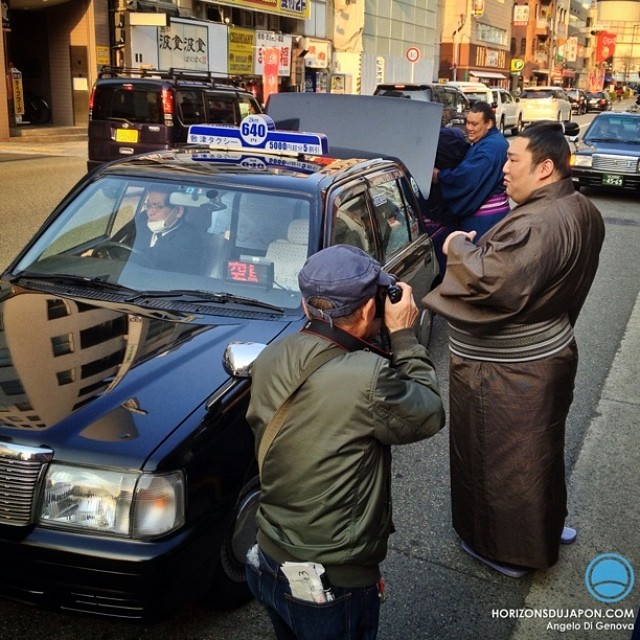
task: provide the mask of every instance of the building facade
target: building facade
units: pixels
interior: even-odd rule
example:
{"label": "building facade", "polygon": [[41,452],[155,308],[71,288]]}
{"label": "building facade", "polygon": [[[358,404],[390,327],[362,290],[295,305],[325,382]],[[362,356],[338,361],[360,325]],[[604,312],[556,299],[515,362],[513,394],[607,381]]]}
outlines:
{"label": "building facade", "polygon": [[[0,68],[5,71],[6,83],[0,83],[0,140],[15,136],[31,121],[28,107],[31,96],[41,96],[50,104],[51,125],[83,127],[87,125],[90,90],[103,65],[167,69],[171,67],[206,70],[236,80],[261,97],[265,52],[276,53],[278,91],[372,93],[376,84],[393,82],[474,81],[514,89],[531,84],[555,84],[588,88],[594,68],[611,81],[637,83],[640,66],[640,0],[597,0],[591,15],[579,0],[339,0],[225,0],[223,4],[212,0],[2,0],[3,26],[0,45]],[[616,39],[615,54],[596,62],[597,43],[602,33],[612,33]]]}

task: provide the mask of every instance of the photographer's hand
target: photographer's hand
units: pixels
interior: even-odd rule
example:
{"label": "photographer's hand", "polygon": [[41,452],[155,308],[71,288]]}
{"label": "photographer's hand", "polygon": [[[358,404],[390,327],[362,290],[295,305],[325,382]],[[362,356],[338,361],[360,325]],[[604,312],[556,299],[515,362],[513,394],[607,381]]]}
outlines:
{"label": "photographer's hand", "polygon": [[419,311],[414,299],[411,286],[402,282],[395,283],[402,289],[402,297],[398,302],[392,303],[387,296],[385,301],[384,314],[384,323],[389,333],[412,327],[419,315]]}

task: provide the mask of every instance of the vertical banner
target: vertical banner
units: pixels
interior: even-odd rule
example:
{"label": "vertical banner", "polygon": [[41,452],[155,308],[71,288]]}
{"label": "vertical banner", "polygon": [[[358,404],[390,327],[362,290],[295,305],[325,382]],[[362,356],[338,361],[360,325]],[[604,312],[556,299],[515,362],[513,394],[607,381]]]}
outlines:
{"label": "vertical banner", "polygon": [[263,101],[265,105],[270,94],[274,93],[278,93],[278,76],[280,57],[278,47],[268,47],[263,50]]}
{"label": "vertical banner", "polygon": [[602,32],[598,34],[596,48],[595,62],[600,63],[604,62],[615,55],[616,34],[607,32]]}

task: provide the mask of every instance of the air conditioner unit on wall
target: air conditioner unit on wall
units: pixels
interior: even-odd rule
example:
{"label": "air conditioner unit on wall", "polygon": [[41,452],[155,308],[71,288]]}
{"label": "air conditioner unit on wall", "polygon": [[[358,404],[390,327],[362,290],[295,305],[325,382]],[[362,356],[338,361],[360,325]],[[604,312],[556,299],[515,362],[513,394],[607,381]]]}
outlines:
{"label": "air conditioner unit on wall", "polygon": [[268,15],[264,13],[255,12],[254,17],[255,28],[257,29],[268,30]]}

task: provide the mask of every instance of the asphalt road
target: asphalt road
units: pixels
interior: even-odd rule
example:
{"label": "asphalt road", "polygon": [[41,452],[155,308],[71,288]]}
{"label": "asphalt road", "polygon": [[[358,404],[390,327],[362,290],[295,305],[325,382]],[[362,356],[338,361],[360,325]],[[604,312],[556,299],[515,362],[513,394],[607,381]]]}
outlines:
{"label": "asphalt road", "polygon": [[[539,621],[496,617],[493,610],[529,607],[532,594],[550,594],[556,607],[569,608],[577,606],[583,591],[580,543],[562,550],[561,568],[552,581],[543,571],[518,581],[498,575],[460,551],[458,541],[450,525],[447,429],[430,440],[394,450],[394,502],[396,530],[384,568],[389,597],[383,608],[379,640],[468,639],[599,638],[603,640],[628,639],[629,631],[610,631],[592,634],[550,631]],[[605,217],[607,235],[599,273],[576,330],[581,356],[575,399],[567,428],[567,476],[571,476],[579,462],[592,425],[600,417],[603,388],[619,350],[640,290],[640,262],[636,259],[640,238],[640,202],[632,196],[589,193]],[[0,638],[40,640],[207,640],[211,639],[250,640],[273,637],[266,615],[253,603],[233,612],[215,613],[193,604],[159,625],[141,625],[109,620],[95,620],[37,610],[19,604],[0,601]],[[4,267],[69,187],[84,173],[84,159],[77,157],[9,157],[0,153],[0,266]],[[599,552],[614,550],[638,560],[635,571],[640,571],[637,536],[622,539],[602,528],[590,533]],[[436,318],[432,350],[445,396],[447,391],[447,360],[446,325]],[[602,486],[584,487],[591,479],[581,476],[581,492],[604,492],[614,498],[621,489],[616,474],[618,460],[609,460],[611,475],[597,480]],[[638,607],[640,589],[637,585],[627,606]],[[637,407],[638,397],[637,393],[627,401]],[[571,573],[571,563],[577,564],[576,579]],[[616,539],[616,549],[608,548]]]}

